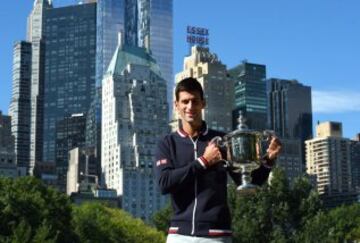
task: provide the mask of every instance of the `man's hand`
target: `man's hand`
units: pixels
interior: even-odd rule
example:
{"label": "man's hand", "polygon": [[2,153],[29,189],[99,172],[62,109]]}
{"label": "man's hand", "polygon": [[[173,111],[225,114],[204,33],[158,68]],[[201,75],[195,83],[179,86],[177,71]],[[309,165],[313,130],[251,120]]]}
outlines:
{"label": "man's hand", "polygon": [[275,160],[279,154],[281,150],[282,146],[282,145],[280,141],[277,137],[273,136],[272,135],[270,142],[268,149],[267,148],[268,158],[270,160]]}
{"label": "man's hand", "polygon": [[221,153],[218,147],[215,143],[209,143],[205,150],[205,151],[202,157],[206,159],[208,163],[208,166],[211,166],[220,162],[222,158]]}

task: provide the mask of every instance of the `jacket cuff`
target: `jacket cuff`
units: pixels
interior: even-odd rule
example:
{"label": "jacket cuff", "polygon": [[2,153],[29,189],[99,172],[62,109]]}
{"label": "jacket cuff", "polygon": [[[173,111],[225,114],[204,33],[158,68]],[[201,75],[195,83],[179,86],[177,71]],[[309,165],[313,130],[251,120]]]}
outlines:
{"label": "jacket cuff", "polygon": [[266,168],[270,169],[274,167],[276,159],[272,160],[269,159],[268,156],[266,156],[263,161],[263,166]]}
{"label": "jacket cuff", "polygon": [[204,169],[208,168],[209,166],[209,162],[202,156],[197,159],[198,161]]}

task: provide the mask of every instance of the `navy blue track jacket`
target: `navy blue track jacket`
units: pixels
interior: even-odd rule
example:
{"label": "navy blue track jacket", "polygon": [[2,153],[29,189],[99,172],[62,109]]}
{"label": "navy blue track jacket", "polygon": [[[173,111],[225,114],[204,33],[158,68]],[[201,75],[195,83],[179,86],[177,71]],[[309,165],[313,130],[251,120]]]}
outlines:
{"label": "navy blue track jacket", "polygon": [[[230,171],[221,163],[208,167],[202,156],[206,147],[211,139],[216,136],[222,136],[225,134],[207,128],[206,123],[204,122],[199,136],[192,138],[185,133],[181,128],[178,131],[165,136],[159,141],[156,153],[156,174],[161,192],[164,194],[170,193],[172,206],[174,210],[174,214],[171,220],[171,226],[168,232],[185,235],[200,236],[220,236],[231,235],[231,221],[229,209],[227,203],[227,171],[231,176],[237,185],[241,183],[241,175]],[[256,170],[252,174],[253,179],[252,183],[260,185],[266,181],[271,169],[261,166]]]}

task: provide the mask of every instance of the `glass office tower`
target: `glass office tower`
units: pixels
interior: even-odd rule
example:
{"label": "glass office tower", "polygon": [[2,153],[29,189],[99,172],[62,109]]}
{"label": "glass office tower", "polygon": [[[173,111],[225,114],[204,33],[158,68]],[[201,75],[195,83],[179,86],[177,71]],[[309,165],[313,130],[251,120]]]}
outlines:
{"label": "glass office tower", "polygon": [[173,0],[151,0],[150,5],[151,8],[150,13],[150,48],[155,59],[159,66],[163,77],[167,83],[167,100],[169,104],[169,108],[172,108],[173,91],[174,87],[173,68]]}
{"label": "glass office tower", "polygon": [[12,75],[13,79],[12,88],[12,97],[10,107],[11,125],[12,135],[14,136],[15,146],[15,163],[19,166],[25,168],[28,172],[30,165],[29,166],[30,154],[30,132],[31,98],[31,94],[30,90],[31,84],[31,72],[32,54],[31,56],[32,47],[30,42],[21,41],[14,44],[13,66],[13,71]]}
{"label": "glass office tower", "polygon": [[95,95],[95,65],[96,43],[96,3],[85,4],[58,8],[51,9],[46,12],[46,16],[44,34],[46,38],[45,45],[45,64],[44,87],[43,151],[43,161],[49,162],[55,161],[56,135],[56,124],[65,117],[75,113],[83,113],[87,112]]}
{"label": "glass office tower", "polygon": [[312,116],[311,87],[303,85],[295,80],[276,79],[272,78],[267,81],[268,103],[269,119],[268,123],[271,129],[275,131],[277,135],[283,138],[296,139],[300,139],[302,155],[301,155],[303,164],[305,165],[305,141],[312,138]]}
{"label": "glass office tower", "polygon": [[149,47],[156,61],[160,68],[162,75],[166,81],[167,87],[167,100],[171,105],[172,101],[172,95],[174,86],[173,71],[173,0],[125,0],[125,45],[144,47]]}
{"label": "glass office tower", "polygon": [[96,58],[96,86],[100,87],[103,76],[107,69],[111,59],[116,49],[118,42],[118,32],[124,32],[124,24],[125,0],[97,0],[97,23]]}
{"label": "glass office tower", "polygon": [[229,74],[235,81],[235,108],[233,112],[233,127],[235,130],[238,123],[237,120],[240,111],[242,111],[245,116],[247,120],[246,122],[250,129],[263,130],[267,128],[267,106],[266,83],[265,81],[266,77],[266,66],[264,65],[249,63],[247,61],[243,61],[241,64],[229,70]]}

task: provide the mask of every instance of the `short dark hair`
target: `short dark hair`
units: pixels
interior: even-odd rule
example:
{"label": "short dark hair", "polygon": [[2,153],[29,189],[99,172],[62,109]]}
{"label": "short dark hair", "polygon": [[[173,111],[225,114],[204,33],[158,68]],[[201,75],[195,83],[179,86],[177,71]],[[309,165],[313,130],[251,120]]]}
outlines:
{"label": "short dark hair", "polygon": [[180,100],[179,99],[179,93],[183,91],[190,92],[188,93],[192,93],[196,92],[200,94],[201,101],[202,100],[204,100],[203,88],[197,79],[190,77],[191,78],[186,78],[180,81],[177,85],[175,91],[176,101]]}

